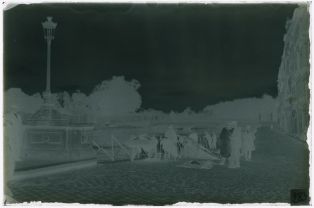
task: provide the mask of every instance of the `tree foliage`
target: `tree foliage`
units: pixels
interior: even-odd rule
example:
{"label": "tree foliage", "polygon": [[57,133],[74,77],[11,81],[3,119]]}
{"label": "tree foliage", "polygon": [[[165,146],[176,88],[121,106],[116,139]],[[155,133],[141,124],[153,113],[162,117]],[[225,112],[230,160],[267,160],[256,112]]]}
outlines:
{"label": "tree foliage", "polygon": [[40,108],[40,107],[43,103],[43,99],[41,95],[38,93],[32,95],[28,95],[25,93],[19,88],[10,88],[9,90],[5,91],[4,96],[4,103],[5,111],[11,111],[27,113],[33,113]]}
{"label": "tree foliage", "polygon": [[127,81],[123,76],[115,76],[110,80],[106,80],[97,85],[89,97],[89,105],[93,113],[99,115],[115,115],[131,113],[136,111],[140,108],[141,104],[141,97],[137,90],[139,89],[140,83],[136,80]]}
{"label": "tree foliage", "polygon": [[[84,114],[89,115],[105,116],[108,115],[118,115],[136,112],[141,107],[141,97],[138,91],[140,84],[137,80],[128,81],[122,76],[115,77],[110,80],[103,81],[95,87],[91,94],[87,95],[79,91],[74,92],[71,96],[68,92],[55,93],[51,94],[50,100],[54,103],[56,107],[73,114],[80,115]],[[26,113],[33,113],[40,108],[44,101],[42,97],[39,93],[30,96],[24,93],[21,89],[11,88],[5,92],[5,106],[8,108],[16,108],[20,111]]]}

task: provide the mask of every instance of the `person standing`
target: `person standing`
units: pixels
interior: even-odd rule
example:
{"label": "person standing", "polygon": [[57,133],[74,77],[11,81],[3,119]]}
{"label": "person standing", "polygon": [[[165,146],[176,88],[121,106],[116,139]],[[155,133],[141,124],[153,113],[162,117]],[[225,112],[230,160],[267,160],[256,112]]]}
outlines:
{"label": "person standing", "polygon": [[212,141],[213,143],[212,138],[210,134],[210,132],[209,134],[206,130],[205,134],[205,138],[207,141],[209,148],[210,149],[212,149]]}
{"label": "person standing", "polygon": [[254,145],[255,140],[255,136],[256,130],[252,130],[251,128],[248,128],[248,145],[247,160],[250,161],[252,156],[252,152],[255,151],[255,143]]}
{"label": "person standing", "polygon": [[178,140],[177,137],[178,137],[176,132],[173,126],[169,126],[169,127],[165,134],[166,139],[165,139],[163,143],[164,145],[164,149],[168,155],[170,160],[171,157],[172,158],[177,159],[178,155],[177,144]]}
{"label": "person standing", "polygon": [[233,130],[230,141],[231,147],[230,157],[228,167],[231,168],[239,168],[240,166],[241,148],[242,139],[241,136],[241,129],[237,124],[235,121],[231,123],[231,125]]}
{"label": "person standing", "polygon": [[243,131],[242,138],[242,155],[246,161],[249,161],[251,157],[252,145],[252,132],[250,130],[250,126],[246,126],[245,130]]}
{"label": "person standing", "polygon": [[231,126],[229,124],[228,127],[224,127],[221,132],[218,141],[218,145],[217,145],[220,151],[221,163],[219,164],[223,165],[227,163],[226,162],[230,156],[231,153],[230,138],[232,134],[233,130]]}
{"label": "person standing", "polygon": [[183,142],[183,138],[180,136],[178,136],[177,139],[177,150],[178,158],[181,158],[182,156]]}
{"label": "person standing", "polygon": [[211,136],[212,140],[211,147],[213,150],[216,149],[217,137],[214,131],[213,133],[212,131]]}

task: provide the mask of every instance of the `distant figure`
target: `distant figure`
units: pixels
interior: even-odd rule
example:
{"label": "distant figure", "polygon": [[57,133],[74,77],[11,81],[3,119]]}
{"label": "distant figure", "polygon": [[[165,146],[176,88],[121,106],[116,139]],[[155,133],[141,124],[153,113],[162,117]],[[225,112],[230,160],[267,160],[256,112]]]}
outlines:
{"label": "distant figure", "polygon": [[184,147],[183,142],[183,138],[180,136],[178,136],[177,139],[177,153],[179,158],[183,157],[182,156],[182,154],[181,154]]}
{"label": "distant figure", "polygon": [[168,139],[164,139],[162,142],[162,146],[164,150],[166,155],[165,155],[167,159],[177,159],[178,156],[177,143],[172,141],[173,140]]}
{"label": "distant figure", "polygon": [[149,152],[149,157],[152,158],[156,157],[157,153],[158,153],[158,149],[159,141],[157,137],[155,136],[150,136],[150,139],[152,143],[151,150]]}
{"label": "distant figure", "polygon": [[206,131],[205,133],[205,137],[208,143],[209,147],[209,149],[212,149],[212,145],[213,141],[211,135],[211,134]]}
{"label": "distant figure", "polygon": [[156,151],[157,153],[161,153],[161,138],[159,137],[157,137]]}
{"label": "distant figure", "polygon": [[163,140],[166,139],[161,136],[159,136],[157,137],[156,152],[156,157],[160,159],[163,159],[164,157],[165,151],[163,145]]}
{"label": "distant figure", "polygon": [[178,138],[177,134],[175,130],[172,126],[169,126],[165,134],[165,138],[166,137],[162,142],[163,147],[167,157],[170,159],[171,158],[177,159],[178,155],[178,148],[177,144],[178,142]]}
{"label": "distant figure", "polygon": [[216,149],[217,137],[215,133],[213,131],[211,134],[212,143],[210,145],[211,149],[214,149],[212,150]]}
{"label": "distant figure", "polygon": [[251,160],[252,151],[256,150],[255,149],[254,141],[255,139],[255,131],[250,128],[250,126],[247,126],[243,133],[242,140],[242,154],[247,162]]}
{"label": "distant figure", "polygon": [[239,168],[240,166],[241,149],[242,143],[241,129],[238,125],[237,127],[237,123],[235,121],[231,123],[231,124],[233,131],[231,137],[230,143],[231,147],[231,153],[230,155],[228,167],[231,168]]}
{"label": "distant figure", "polygon": [[219,137],[218,144],[219,145],[217,145],[220,151],[220,155],[222,159],[221,160],[221,165],[223,165],[225,164],[227,159],[230,157],[231,153],[230,138],[232,134],[233,130],[231,126],[229,124],[228,127],[224,127],[221,132]]}

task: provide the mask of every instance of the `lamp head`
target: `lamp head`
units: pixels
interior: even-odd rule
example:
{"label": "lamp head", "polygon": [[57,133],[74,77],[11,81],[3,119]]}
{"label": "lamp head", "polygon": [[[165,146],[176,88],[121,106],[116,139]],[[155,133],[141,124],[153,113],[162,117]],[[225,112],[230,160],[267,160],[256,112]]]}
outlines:
{"label": "lamp head", "polygon": [[52,17],[48,16],[46,21],[44,22],[42,22],[42,24],[44,31],[44,35],[45,39],[49,40],[53,40],[54,38],[54,32],[57,26],[57,23],[56,23],[52,21]]}

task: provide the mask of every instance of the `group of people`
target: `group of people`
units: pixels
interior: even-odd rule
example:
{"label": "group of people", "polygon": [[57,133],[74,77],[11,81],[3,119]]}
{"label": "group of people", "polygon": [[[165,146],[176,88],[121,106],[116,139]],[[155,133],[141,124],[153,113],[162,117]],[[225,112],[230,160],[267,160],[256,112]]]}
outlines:
{"label": "group of people", "polygon": [[239,126],[238,127],[237,122],[233,121],[223,128],[218,139],[217,144],[221,158],[221,165],[227,164],[229,168],[239,168],[240,166],[241,157],[244,157],[245,160],[250,161],[252,153],[255,149],[254,141],[255,139],[255,131],[250,126],[246,126],[244,130]]}
{"label": "group of people", "polygon": [[200,150],[201,151],[198,146],[202,146],[207,149],[210,150],[214,151],[216,149],[217,137],[215,133],[214,132],[210,133],[206,132],[204,134],[200,134],[195,131],[190,130],[189,134],[177,134],[177,133],[173,126],[169,126],[167,130],[164,135],[165,137],[163,141],[160,141],[164,144],[163,147],[167,150],[165,151],[169,153],[176,158],[189,157],[202,157],[198,154]]}
{"label": "group of people", "polygon": [[[171,159],[190,158],[205,159],[214,156],[221,159],[221,164],[226,164],[231,168],[236,168],[240,167],[240,161],[242,156],[247,161],[251,160],[252,151],[255,151],[254,139],[255,141],[255,131],[250,126],[246,126],[243,130],[236,122],[231,122],[221,130],[220,135],[217,137],[215,133],[206,131],[201,133],[195,131],[191,131],[187,134],[178,134],[175,128],[171,125],[166,129],[165,133],[160,136],[154,136],[149,139],[145,145],[140,145],[141,147],[140,155],[147,157],[156,157],[162,159]],[[212,154],[208,155],[211,151]]]}

